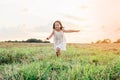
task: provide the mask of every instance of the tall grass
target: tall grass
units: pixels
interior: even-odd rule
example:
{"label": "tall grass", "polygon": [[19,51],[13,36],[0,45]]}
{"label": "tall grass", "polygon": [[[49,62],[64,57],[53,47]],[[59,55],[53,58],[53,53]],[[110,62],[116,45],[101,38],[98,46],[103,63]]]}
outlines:
{"label": "tall grass", "polygon": [[120,80],[120,56],[119,52],[120,52],[119,44],[104,44],[100,45],[86,44],[69,44],[67,47],[67,51],[63,51],[60,57],[56,57],[55,53],[53,50],[51,45],[38,44],[27,44],[19,46],[17,44],[14,46],[12,45],[12,47],[2,47],[0,49],[0,77],[4,79],[5,80]]}

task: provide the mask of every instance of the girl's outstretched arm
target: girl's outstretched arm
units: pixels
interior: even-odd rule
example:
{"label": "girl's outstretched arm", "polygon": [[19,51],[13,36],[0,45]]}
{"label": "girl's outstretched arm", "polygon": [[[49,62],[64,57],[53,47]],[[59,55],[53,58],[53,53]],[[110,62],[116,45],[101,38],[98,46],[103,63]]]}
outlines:
{"label": "girl's outstretched arm", "polygon": [[69,33],[74,32],[80,32],[80,30],[63,30],[63,32]]}
{"label": "girl's outstretched arm", "polygon": [[53,30],[49,37],[45,38],[48,40],[53,36],[54,32]]}

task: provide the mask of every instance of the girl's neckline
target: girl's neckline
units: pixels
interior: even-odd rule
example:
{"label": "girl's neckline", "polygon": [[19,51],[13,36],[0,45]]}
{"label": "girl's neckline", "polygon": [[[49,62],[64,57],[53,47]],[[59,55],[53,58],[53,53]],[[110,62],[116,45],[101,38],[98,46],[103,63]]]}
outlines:
{"label": "girl's neckline", "polygon": [[63,30],[56,31],[58,30],[54,30],[57,32],[61,32]]}

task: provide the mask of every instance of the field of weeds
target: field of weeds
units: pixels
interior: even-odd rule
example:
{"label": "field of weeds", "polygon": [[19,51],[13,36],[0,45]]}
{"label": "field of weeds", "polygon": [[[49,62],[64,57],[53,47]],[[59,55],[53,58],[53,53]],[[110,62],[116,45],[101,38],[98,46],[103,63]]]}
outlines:
{"label": "field of weeds", "polygon": [[57,57],[54,50],[53,49],[53,44],[46,43],[42,44],[38,43],[0,43],[0,80],[120,80],[120,44],[67,44],[67,49],[66,51],[62,51],[62,53],[60,57]]}

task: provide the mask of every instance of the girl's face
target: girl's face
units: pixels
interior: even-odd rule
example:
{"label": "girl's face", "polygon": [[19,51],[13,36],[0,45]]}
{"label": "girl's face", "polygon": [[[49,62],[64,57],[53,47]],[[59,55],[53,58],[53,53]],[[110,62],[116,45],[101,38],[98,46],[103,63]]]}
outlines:
{"label": "girl's face", "polygon": [[61,25],[57,22],[55,24],[55,28],[56,30],[60,30]]}

